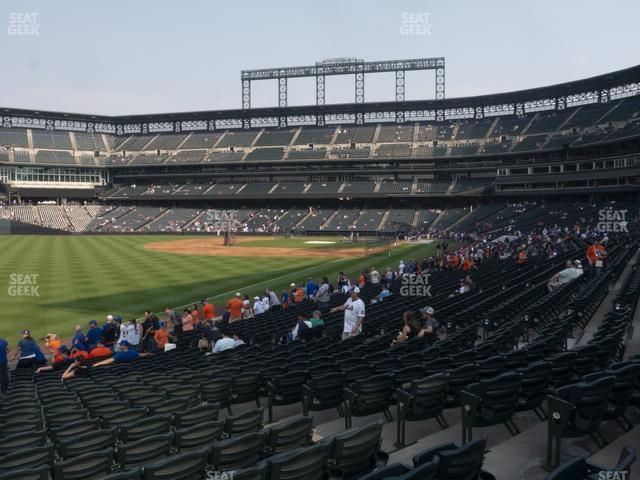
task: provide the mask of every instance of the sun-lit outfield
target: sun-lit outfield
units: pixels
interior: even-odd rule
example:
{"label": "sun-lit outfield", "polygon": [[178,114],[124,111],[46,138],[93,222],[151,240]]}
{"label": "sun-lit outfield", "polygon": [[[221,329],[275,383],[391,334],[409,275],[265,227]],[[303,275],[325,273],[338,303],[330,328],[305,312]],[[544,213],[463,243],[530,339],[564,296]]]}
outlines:
{"label": "sun-lit outfield", "polygon": [[[369,255],[371,243],[348,244],[340,239],[331,237],[257,240],[245,243],[254,247],[318,248],[324,251],[328,248],[353,248],[353,257],[335,259],[310,255],[266,258],[249,258],[236,255],[242,251],[233,246],[225,256],[192,255],[160,252],[144,248],[145,244],[154,242],[188,240],[195,237],[137,236],[0,236],[0,316],[0,337],[8,338],[14,345],[22,328],[29,328],[38,339],[51,330],[64,337],[70,336],[73,325],[95,318],[102,321],[109,312],[128,318],[141,316],[145,309],[160,311],[164,306],[177,307],[209,296],[219,308],[236,291],[252,294],[261,292],[268,286],[281,290],[294,281],[303,281],[310,276],[317,278],[327,274],[333,281],[341,269],[353,274],[363,269],[374,266],[379,269],[396,264],[402,258],[426,256],[433,251],[433,245],[405,245],[388,249]],[[311,244],[304,242],[315,241],[336,241],[335,244]]]}

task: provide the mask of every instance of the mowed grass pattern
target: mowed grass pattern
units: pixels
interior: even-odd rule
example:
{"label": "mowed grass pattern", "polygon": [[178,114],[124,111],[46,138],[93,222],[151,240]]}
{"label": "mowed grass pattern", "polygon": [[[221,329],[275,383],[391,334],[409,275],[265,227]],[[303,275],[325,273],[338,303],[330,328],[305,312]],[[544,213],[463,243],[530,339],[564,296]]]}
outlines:
{"label": "mowed grass pattern", "polygon": [[[333,281],[340,269],[353,273],[373,265],[380,269],[389,265],[396,265],[399,259],[430,254],[432,245],[406,246],[395,248],[391,257],[386,253],[364,258],[332,260],[325,258],[249,258],[234,256],[193,256],[145,250],[144,244],[178,237],[154,236],[0,236],[0,302],[1,307],[0,335],[15,344],[23,327],[31,329],[35,338],[39,338],[52,330],[64,337],[71,336],[73,324],[84,324],[93,317],[101,322],[108,313],[120,315],[124,318],[139,317],[148,308],[158,312],[166,306],[174,307],[197,301],[203,296],[211,297],[219,309],[236,289],[251,294],[261,292],[268,286],[280,290],[293,281],[303,281],[310,276],[317,278],[327,274]],[[9,296],[11,274],[37,274],[38,296]]]}

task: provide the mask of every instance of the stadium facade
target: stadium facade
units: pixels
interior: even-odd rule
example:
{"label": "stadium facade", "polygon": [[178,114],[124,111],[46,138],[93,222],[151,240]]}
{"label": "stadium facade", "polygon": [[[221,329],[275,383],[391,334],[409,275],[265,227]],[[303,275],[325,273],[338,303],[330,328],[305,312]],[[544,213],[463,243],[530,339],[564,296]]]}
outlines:
{"label": "stadium facade", "polygon": [[[612,73],[561,84],[513,92],[462,98],[368,103],[356,101],[350,104],[318,105],[144,115],[104,116],[2,108],[0,135],[0,186],[11,202],[52,200],[59,204],[74,201],[98,200],[108,207],[58,215],[54,204],[45,213],[21,206],[11,214],[14,219],[73,230],[85,230],[91,221],[118,207],[116,214],[131,215],[128,230],[146,230],[157,221],[159,231],[176,219],[181,226],[199,223],[205,209],[247,209],[246,221],[268,206],[258,217],[259,228],[274,229],[386,231],[420,229],[430,222],[420,218],[419,209],[454,207],[450,227],[477,206],[510,201],[579,201],[617,198],[634,199],[640,186],[640,65]],[[265,213],[270,227],[260,224]],[[99,230],[102,224],[98,219],[92,227]],[[74,225],[75,213],[83,217]],[[132,216],[133,207],[143,208]]]}

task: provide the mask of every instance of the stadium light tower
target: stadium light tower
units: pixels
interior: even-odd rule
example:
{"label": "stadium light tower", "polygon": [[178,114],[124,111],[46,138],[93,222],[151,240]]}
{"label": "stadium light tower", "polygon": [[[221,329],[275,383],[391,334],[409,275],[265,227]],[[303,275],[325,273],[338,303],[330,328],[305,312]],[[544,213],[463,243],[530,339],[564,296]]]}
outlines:
{"label": "stadium light tower", "polygon": [[405,100],[405,71],[435,70],[435,99],[445,99],[445,59],[441,57],[429,58],[405,59],[366,62],[362,59],[356,58],[335,58],[319,61],[315,65],[288,67],[279,67],[241,71],[242,97],[242,109],[251,109],[251,82],[259,80],[271,80],[276,79],[278,83],[278,107],[287,107],[287,86],[289,78],[316,77],[316,105],[324,105],[326,98],[325,94],[326,76],[333,75],[354,75],[355,81],[355,103],[365,103],[365,74],[374,73],[395,72],[395,100],[401,102]]}

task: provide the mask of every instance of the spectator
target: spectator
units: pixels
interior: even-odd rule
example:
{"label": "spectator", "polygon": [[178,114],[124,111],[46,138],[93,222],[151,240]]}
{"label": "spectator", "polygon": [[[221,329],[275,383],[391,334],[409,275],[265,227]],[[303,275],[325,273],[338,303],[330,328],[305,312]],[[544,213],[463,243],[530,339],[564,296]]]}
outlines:
{"label": "spectator", "polygon": [[105,346],[112,347],[114,344],[118,336],[118,327],[114,323],[114,319],[112,315],[107,315],[106,322],[102,329],[103,342]]}
{"label": "spectator", "polygon": [[89,329],[86,335],[86,340],[85,342],[87,347],[87,351],[91,351],[97,344],[102,342],[103,332],[102,328],[99,327],[96,320],[90,320],[89,323]]}
{"label": "spectator", "polygon": [[344,321],[342,339],[343,341],[362,332],[362,326],[365,315],[365,306],[363,302],[359,297],[360,290],[357,286],[350,290],[350,296],[344,304],[344,305],[332,308],[330,312],[344,311]]}
{"label": "spectator", "polygon": [[67,347],[63,345],[58,349],[58,353],[54,359],[52,365],[40,367],[34,372],[37,374],[41,374],[46,372],[50,372],[65,369],[67,369],[75,361],[70,356],[70,351]]}
{"label": "spectator", "polygon": [[159,327],[159,320],[155,314],[150,311],[145,311],[145,319],[142,325],[143,333],[142,344],[146,346],[147,351],[152,352],[156,352],[156,343],[154,337],[155,333]]}
{"label": "spectator", "polygon": [[153,339],[156,345],[156,349],[161,350],[159,351],[164,351],[165,346],[171,338],[171,336],[168,330],[165,322],[160,321],[158,325],[158,329],[154,333]]}
{"label": "spectator", "polygon": [[246,344],[245,343],[240,337],[239,333],[237,332],[236,331],[233,335],[233,339],[235,344],[235,348],[236,347]]}
{"label": "spectator", "polygon": [[254,299],[253,311],[255,315],[261,314],[266,312],[265,311],[264,305],[262,302],[259,296],[255,296]]}
{"label": "spectator", "polygon": [[22,339],[18,343],[18,362],[16,368],[29,368],[36,364],[36,351],[38,347],[36,343],[32,338],[29,330],[22,330]]}
{"label": "spectator", "polygon": [[9,349],[7,340],[3,338],[0,338],[0,393],[5,394],[7,393],[9,385],[9,378],[8,359]]}
{"label": "spectator", "polygon": [[85,351],[87,350],[85,333],[84,335],[81,325],[76,325],[74,328],[74,335],[72,339],[72,348],[74,348]]}
{"label": "spectator", "polygon": [[230,349],[235,348],[235,341],[230,336],[228,331],[223,329],[220,333],[221,333],[221,337],[215,344],[211,353],[219,353],[226,350]]}
{"label": "spectator", "polygon": [[262,304],[265,312],[269,310],[270,308],[270,299],[268,295],[266,294],[262,296],[261,302]]}
{"label": "spectator", "polygon": [[339,289],[341,293],[348,293],[348,292],[350,288],[350,282],[348,277],[346,273],[342,272],[340,272],[337,283]]}
{"label": "spectator", "polygon": [[254,314],[253,309],[249,300],[245,299],[243,302],[243,306],[241,310],[241,313],[242,319],[247,319],[254,318]]}
{"label": "spectator", "polygon": [[82,357],[74,359],[74,363],[71,364],[63,374],[61,378],[63,382],[76,376],[83,377],[89,377],[91,373],[90,367],[84,363],[87,361]]}
{"label": "spectator", "polygon": [[141,327],[137,323],[136,319],[131,318],[127,324],[121,326],[120,333],[120,338],[117,345],[119,345],[124,341],[128,342],[129,346],[135,349],[139,346],[142,334]]}
{"label": "spectator", "polygon": [[590,276],[595,276],[599,275],[602,269],[607,253],[605,248],[597,238],[593,244],[588,247],[586,255],[590,270]]}
{"label": "spectator", "polygon": [[71,358],[77,359],[78,358],[89,359],[89,354],[87,351],[78,349],[74,347],[74,348],[71,349]]}
{"label": "spectator", "polygon": [[99,362],[93,365],[95,367],[109,365],[115,363],[128,363],[133,361],[141,357],[152,355],[149,353],[141,353],[130,347],[132,347],[128,341],[124,340],[125,341],[120,342],[120,346],[121,350],[115,353],[112,357]]}
{"label": "spectator", "polygon": [[380,282],[380,274],[374,267],[370,272],[369,274],[370,282],[372,285],[378,285]]}
{"label": "spectator", "polygon": [[198,348],[201,353],[209,351],[211,347],[209,340],[207,337],[207,335],[203,332],[198,342]]}
{"label": "spectator", "polygon": [[405,342],[411,338],[418,336],[421,330],[420,324],[411,311],[405,311],[403,315],[403,326],[397,337],[392,341],[391,345],[399,344]]}
{"label": "spectator", "polygon": [[287,335],[287,343],[294,341],[301,337],[304,333],[312,328],[312,324],[306,317],[302,312],[300,312],[297,319],[296,323],[292,329]]}
{"label": "spectator", "polygon": [[328,279],[327,277],[323,277],[322,282],[316,293],[315,299],[318,309],[325,309],[329,306],[330,302],[330,289]]}
{"label": "spectator", "polygon": [[318,286],[311,277],[309,277],[306,284],[306,295],[308,299],[313,299],[318,289]]}
{"label": "spectator", "polygon": [[437,333],[438,323],[434,316],[435,312],[432,307],[428,306],[421,309],[420,308],[420,312],[422,317],[422,328],[418,334],[418,337],[425,339],[428,343],[432,343],[437,340]]}
{"label": "spectator", "polygon": [[243,301],[239,292],[234,295],[235,296],[228,301],[226,307],[229,313],[229,323],[232,323],[241,319],[242,317],[242,313]]}
{"label": "spectator", "polygon": [[48,333],[45,337],[45,346],[50,350],[53,360],[58,353],[59,349],[62,344],[58,336],[54,333]]}
{"label": "spectator", "polygon": [[181,321],[178,317],[175,311],[167,307],[164,311],[166,316],[166,318],[169,323],[173,328],[173,332],[176,336],[181,333]]}
{"label": "spectator", "polygon": [[297,284],[293,283],[291,284],[292,290],[291,294],[293,299],[296,304],[302,303],[304,299],[304,292],[301,286],[297,286],[295,285]]}
{"label": "spectator", "polygon": [[112,356],[113,353],[112,350],[101,343],[98,343],[89,353],[89,358],[92,359],[104,358]]}
{"label": "spectator", "polygon": [[324,327],[325,323],[322,319],[321,317],[321,313],[319,310],[315,310],[312,314],[312,316],[310,320],[311,326],[313,328],[317,328]]}
{"label": "spectator", "polygon": [[200,316],[197,304],[193,304],[191,311],[191,314],[193,319],[193,323],[194,327],[198,326],[200,322]]}
{"label": "spectator", "polygon": [[269,298],[270,308],[275,308],[280,306],[281,302],[276,293],[270,288],[266,288],[266,293]]}
{"label": "spectator", "polygon": [[182,332],[190,332],[194,330],[193,319],[193,317],[190,309],[186,308],[185,308],[183,312],[182,321]]}
{"label": "spectator", "polygon": [[392,295],[389,289],[388,285],[384,284],[382,288],[382,290],[376,297],[376,298],[371,300],[372,304],[381,302],[386,298]]}
{"label": "spectator", "polygon": [[201,302],[202,305],[203,317],[206,320],[213,322],[213,321],[215,317],[215,308],[213,304],[209,302],[204,298],[203,298]]}
{"label": "spectator", "polygon": [[548,291],[551,292],[571,282],[582,275],[582,270],[577,268],[573,262],[567,261],[564,269],[554,275],[550,280],[547,285]]}

